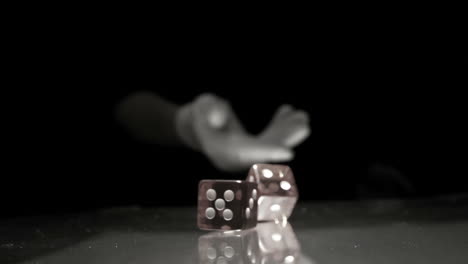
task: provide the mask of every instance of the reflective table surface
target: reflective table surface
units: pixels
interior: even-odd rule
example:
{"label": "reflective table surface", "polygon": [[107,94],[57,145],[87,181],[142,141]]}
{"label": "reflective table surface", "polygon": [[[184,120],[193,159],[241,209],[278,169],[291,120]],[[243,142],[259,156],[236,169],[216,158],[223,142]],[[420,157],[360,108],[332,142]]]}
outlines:
{"label": "reflective table surface", "polygon": [[310,263],[318,264],[337,263],[415,263],[436,264],[468,263],[468,195],[459,195],[412,201],[389,200],[350,202],[321,202],[299,203],[289,222],[281,221],[260,224],[254,229],[237,232],[206,232],[196,229],[196,208],[141,208],[137,207],[115,208],[77,214],[11,218],[0,220],[0,263],[98,263],[102,264],[133,263],[222,263]]}

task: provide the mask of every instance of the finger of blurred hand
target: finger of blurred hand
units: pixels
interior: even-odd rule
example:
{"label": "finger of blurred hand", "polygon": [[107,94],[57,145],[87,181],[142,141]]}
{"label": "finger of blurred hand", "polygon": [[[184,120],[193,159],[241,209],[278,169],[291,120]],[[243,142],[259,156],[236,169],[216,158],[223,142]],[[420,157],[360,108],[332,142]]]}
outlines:
{"label": "finger of blurred hand", "polygon": [[299,122],[308,123],[309,121],[309,114],[306,112],[302,110],[297,110],[292,107],[293,106],[287,105],[282,105],[276,112],[274,116],[270,122],[269,127],[270,127],[293,121],[294,122]]}
{"label": "finger of blurred hand", "polygon": [[283,141],[283,144],[288,147],[294,147],[300,144],[310,135],[311,131],[309,124],[309,116],[307,112],[301,110],[297,110],[294,114],[290,115],[286,125],[291,129]]}
{"label": "finger of blurred hand", "polygon": [[[307,112],[300,110],[291,110],[288,106],[281,107],[276,116],[269,125],[259,137],[269,142],[274,144],[278,144],[290,148],[292,148],[300,144],[310,135],[309,116]],[[287,112],[286,116],[284,114]]]}
{"label": "finger of blurred hand", "polygon": [[273,117],[280,118],[287,116],[289,113],[293,112],[294,108],[290,105],[288,104],[284,104],[279,107]]}
{"label": "finger of blurred hand", "polygon": [[289,147],[294,147],[300,144],[308,138],[310,134],[310,128],[307,126],[303,127],[299,127],[295,129],[284,139],[283,144],[284,146]]}

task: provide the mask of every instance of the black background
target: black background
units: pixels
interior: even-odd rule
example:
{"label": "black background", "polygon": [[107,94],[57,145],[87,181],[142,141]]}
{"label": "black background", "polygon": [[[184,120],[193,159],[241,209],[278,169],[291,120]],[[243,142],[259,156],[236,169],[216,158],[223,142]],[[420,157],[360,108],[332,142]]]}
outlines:
{"label": "black background", "polygon": [[[463,98],[458,92],[464,85],[459,82],[459,76],[465,76],[466,63],[455,39],[411,28],[397,30],[347,25],[320,27],[297,30],[282,28],[268,31],[258,28],[248,32],[220,29],[207,30],[186,25],[182,28],[149,34],[132,29],[96,28],[92,31],[69,34],[62,31],[59,38],[43,32],[18,43],[9,69],[13,81],[4,95],[4,170],[1,177],[3,215],[31,214],[127,205],[195,205],[197,186],[200,179],[244,179],[246,172],[228,174],[216,171],[202,155],[179,147],[172,148],[146,145],[134,141],[114,122],[113,111],[116,103],[133,91],[150,90],[178,104],[186,103],[202,92],[211,92],[229,100],[242,121],[250,132],[257,133],[265,126],[279,105],[289,103],[310,113],[312,133],[310,138],[296,149],[296,159],[289,164],[295,172],[302,200],[343,199],[367,198],[357,191],[357,185],[363,185],[375,196],[419,197],[468,191],[464,162],[458,152],[463,150],[459,135],[463,124]],[[372,165],[399,171],[413,186],[412,191],[403,191],[387,182],[368,179]]]}

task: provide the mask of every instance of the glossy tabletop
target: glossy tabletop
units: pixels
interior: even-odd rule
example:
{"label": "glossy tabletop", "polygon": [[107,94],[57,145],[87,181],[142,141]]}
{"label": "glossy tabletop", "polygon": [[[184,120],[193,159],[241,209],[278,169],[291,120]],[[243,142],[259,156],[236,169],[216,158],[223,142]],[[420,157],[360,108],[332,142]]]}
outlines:
{"label": "glossy tabletop", "polygon": [[32,217],[9,218],[0,221],[0,263],[98,263],[102,264],[135,263],[259,263],[314,263],[319,264],[336,263],[359,264],[374,263],[406,263],[443,264],[468,263],[468,200],[466,195],[461,195],[423,200],[403,201],[397,200],[346,202],[319,202],[299,203],[289,222],[263,223],[251,230],[226,233],[199,231],[196,226],[196,208],[141,208],[137,207],[115,208],[77,214],[51,215]]}

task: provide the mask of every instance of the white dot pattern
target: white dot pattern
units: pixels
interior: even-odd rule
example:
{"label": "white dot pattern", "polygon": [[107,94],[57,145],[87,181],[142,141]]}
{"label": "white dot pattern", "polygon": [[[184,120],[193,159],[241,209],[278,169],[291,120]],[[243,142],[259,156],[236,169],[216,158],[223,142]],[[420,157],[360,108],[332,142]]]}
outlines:
{"label": "white dot pattern", "polygon": [[264,169],[263,168],[262,173],[265,178],[271,178],[273,176],[273,172],[270,170],[268,169]]}
{"label": "white dot pattern", "polygon": [[252,209],[253,209],[254,205],[254,200],[255,199],[251,198],[249,200],[249,208]]}
{"label": "white dot pattern", "polygon": [[270,209],[272,212],[276,212],[281,210],[281,206],[277,204],[272,204],[274,205],[271,205]]}
{"label": "white dot pattern", "polygon": [[210,207],[206,209],[205,214],[206,218],[211,219],[213,219],[215,217],[216,213],[217,212],[213,209],[215,208]]}
{"label": "white dot pattern", "polygon": [[209,201],[214,201],[216,198],[217,194],[215,190],[213,189],[209,189],[208,191],[207,189],[206,196]]}
{"label": "white dot pattern", "polygon": [[229,209],[227,209],[223,211],[223,218],[227,221],[228,221],[232,220],[233,216],[234,216],[232,211]]}
{"label": "white dot pattern", "polygon": [[278,242],[282,240],[282,238],[281,234],[275,233],[272,235],[272,240],[276,242]]}
{"label": "white dot pattern", "polygon": [[234,248],[230,246],[226,246],[224,249],[224,256],[228,258],[232,258],[235,254],[235,252]]}
{"label": "white dot pattern", "polygon": [[295,256],[287,256],[284,261],[284,263],[288,264],[293,263],[294,263],[295,258],[293,257]]}
{"label": "white dot pattern", "polygon": [[223,210],[225,207],[225,203],[223,199],[217,199],[215,202],[215,206],[217,210]]}
{"label": "white dot pattern", "polygon": [[285,181],[281,181],[280,183],[280,187],[284,190],[287,191],[291,189],[291,184],[289,182]]}
{"label": "white dot pattern", "polygon": [[252,192],[252,197],[253,199],[257,199],[257,191],[255,188]]}
{"label": "white dot pattern", "polygon": [[224,198],[227,202],[231,202],[234,198],[234,192],[232,190],[228,190],[224,192]]}
{"label": "white dot pattern", "polygon": [[216,259],[217,256],[216,249],[215,249],[211,247],[209,247],[206,252],[208,259],[212,260]]}
{"label": "white dot pattern", "polygon": [[251,219],[250,218],[251,213],[250,208],[246,208],[245,214],[247,219]]}
{"label": "white dot pattern", "polygon": [[[214,204],[214,208],[212,207],[208,207],[205,211],[205,217],[210,220],[216,217],[216,212],[215,207],[218,211],[222,211],[222,216],[225,221],[229,221],[233,219],[234,215],[233,211],[229,209],[225,209],[226,207],[226,202],[230,202],[234,200],[235,196],[235,195],[234,191],[230,190],[226,190],[223,195],[224,199],[220,198],[216,199],[217,195],[217,194],[216,190],[212,189],[208,189],[206,193],[206,198],[210,201],[215,201]],[[250,216],[250,211],[249,214]]]}

